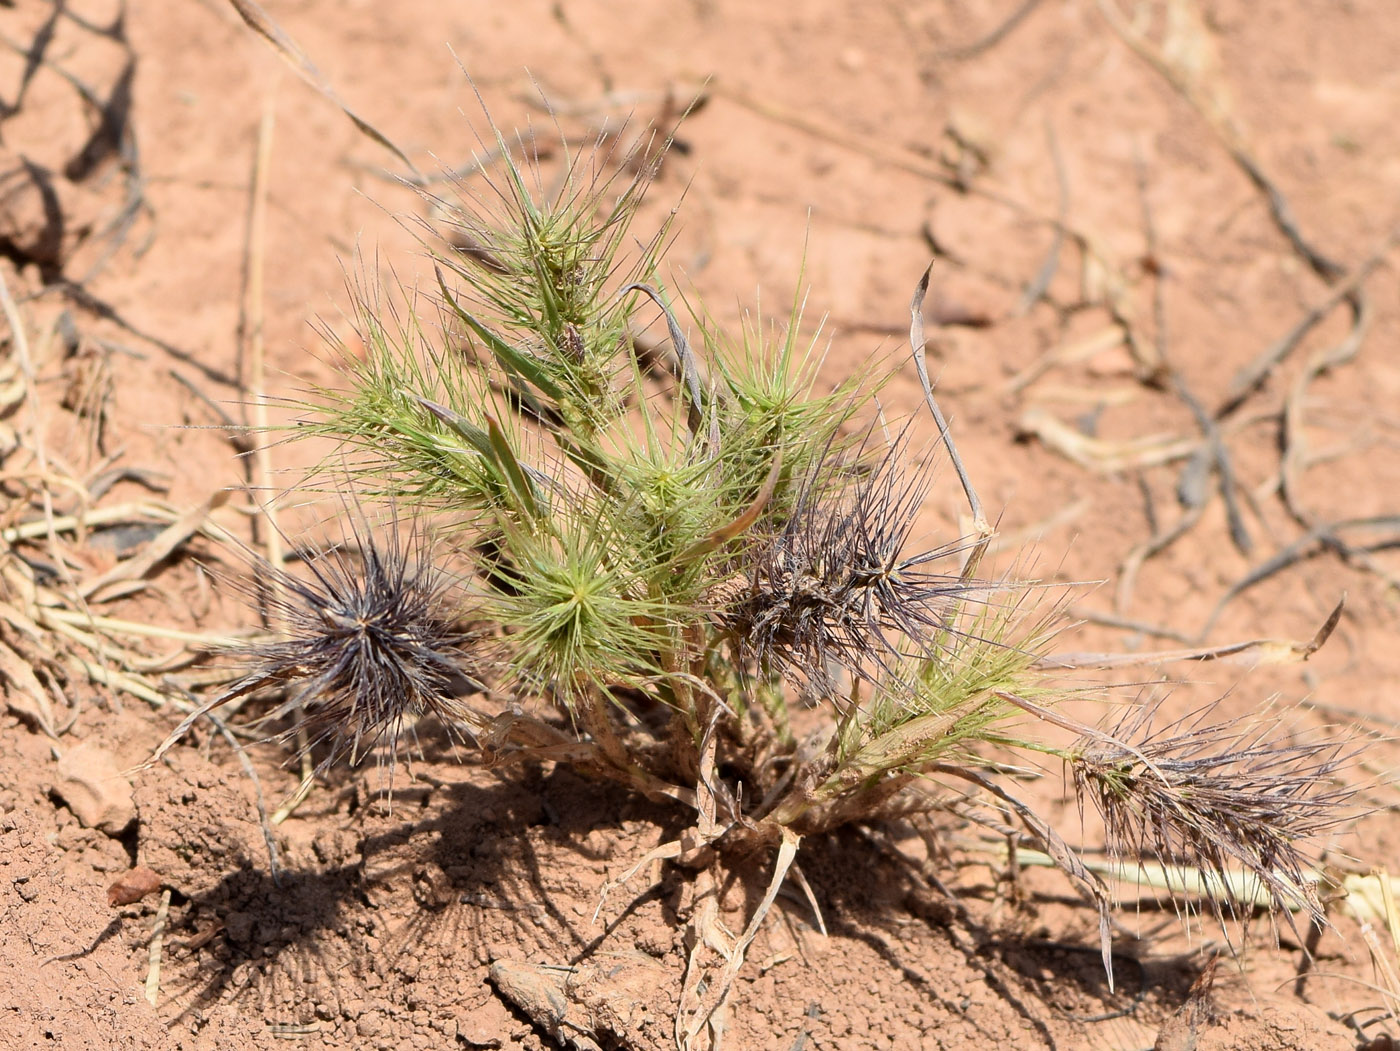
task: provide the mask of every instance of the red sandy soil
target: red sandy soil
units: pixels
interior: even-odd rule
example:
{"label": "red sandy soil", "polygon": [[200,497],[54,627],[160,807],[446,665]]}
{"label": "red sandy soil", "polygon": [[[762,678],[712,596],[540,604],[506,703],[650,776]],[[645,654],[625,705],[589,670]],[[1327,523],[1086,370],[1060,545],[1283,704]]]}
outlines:
{"label": "red sandy soil", "polygon": [[[395,140],[424,171],[464,164],[487,126],[475,88],[497,124],[556,134],[542,97],[568,129],[668,119],[701,89],[709,103],[683,123],[640,223],[656,222],[684,195],[671,264],[725,322],[756,300],[781,313],[801,282],[832,343],[824,370],[834,380],[902,351],[911,289],[936,248],[934,366],[965,457],[1012,551],[1034,538],[1042,577],[1088,582],[1076,609],[1168,632],[1086,625],[1072,648],[1114,652],[1265,637],[1308,639],[1345,592],[1338,633],[1309,661],[1256,670],[1203,664],[1168,706],[1226,693],[1222,711],[1245,714],[1272,698],[1303,729],[1388,733],[1395,720],[1398,561],[1382,547],[1396,523],[1343,529],[1345,547],[1321,543],[1330,522],[1400,514],[1400,316],[1392,253],[1364,280],[1365,330],[1347,347],[1353,316],[1334,288],[1377,251],[1400,216],[1400,20],[1383,0],[1260,6],[1236,0],[1157,0],[1118,16],[1165,64],[1154,70],[1093,0],[971,2],[798,4],[267,0],[267,9],[355,110]],[[0,767],[0,1048],[466,1048],[673,1048],[690,883],[656,866],[598,907],[602,886],[681,828],[683,816],[555,768],[494,770],[459,763],[433,738],[386,809],[375,770],[334,773],[275,832],[283,874],[272,880],[250,780],[225,742],[200,735],[161,764],[136,772],[179,715],[107,688],[61,654],[43,679],[63,687],[46,736],[15,668],[58,645],[9,621]],[[44,62],[0,53],[0,158],[56,172],[49,212],[21,182],[3,184],[4,276],[31,328],[38,397],[6,404],[3,525],[38,519],[33,409],[39,407],[50,469],[90,480],[113,465],[143,470],[181,510],[249,477],[219,423],[247,412],[240,322],[258,124],[273,114],[263,303],[271,395],[328,378],[314,321],[343,336],[346,270],[410,282],[423,274],[403,218],[426,214],[417,195],[381,175],[400,164],[294,76],[222,1],[130,0],[117,33],[115,0],[23,1],[0,9],[3,38]],[[1187,991],[1221,941],[1208,923],[1187,936],[1169,911],[1126,912],[1112,993],[1098,963],[1094,919],[1061,880],[1033,871],[1009,897],[995,870],[897,823],[804,842],[801,860],[828,931],[800,895],[782,897],[750,951],[729,1011],[729,1049],[874,1048],[1387,1048],[1400,1034],[1356,921],[1341,913],[1315,946],[1312,975],[1286,926],[1276,946],[1258,923],[1245,956],[1222,960],[1213,990],[1192,1002]],[[1320,304],[1326,313],[1222,426],[1249,551],[1234,542],[1215,479],[1199,522],[1123,584],[1129,553],[1181,519],[1182,454],[1096,461],[1142,438],[1200,439],[1182,385],[1213,411],[1236,374]],[[139,593],[99,604],[95,612],[203,633],[248,623],[249,613],[179,554]],[[1399,863],[1393,747],[1366,739],[1354,777],[1377,812],[1325,847],[1330,862],[1360,871]],[[60,70],[119,98],[130,58],[128,144],[138,147],[145,206],[120,238],[106,228],[128,191],[131,152],[74,164],[98,126]],[[168,892],[154,1005],[145,988],[162,892],[109,907],[107,886],[139,864]],[[97,575],[150,535],[63,540],[74,575]],[[961,495],[946,469],[924,507],[929,534],[956,535]],[[251,750],[270,807],[297,785],[281,748]],[[1279,192],[1301,237],[1339,268],[1340,278],[1289,242],[1245,159]],[[728,887],[726,923],[737,931],[766,883],[767,860]],[[918,410],[918,381],[906,365],[883,397],[892,416]],[[1046,809],[1063,833],[1079,839],[1079,815],[1048,779]],[[1300,557],[1213,610],[1246,576],[1295,544]],[[98,507],[154,498],[130,476],[102,495]],[[1291,441],[1291,514],[1278,487],[1281,434]],[[275,465],[294,472],[311,453],[279,445]],[[238,495],[218,519],[247,536]],[[962,888],[963,911],[934,890],[933,877]],[[73,342],[43,340],[65,310]],[[553,994],[569,1009],[562,1025],[540,1006]]]}

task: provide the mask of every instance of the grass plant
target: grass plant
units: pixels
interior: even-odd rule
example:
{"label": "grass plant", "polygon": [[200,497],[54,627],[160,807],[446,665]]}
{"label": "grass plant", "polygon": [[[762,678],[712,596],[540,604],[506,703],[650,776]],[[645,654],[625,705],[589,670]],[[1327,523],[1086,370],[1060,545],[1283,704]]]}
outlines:
{"label": "grass plant", "polygon": [[[487,753],[565,762],[692,811],[695,834],[661,854],[697,871],[765,849],[778,859],[774,887],[789,873],[800,837],[941,803],[937,783],[983,794],[1021,820],[1024,841],[1066,871],[1101,909],[1107,963],[1109,888],[1017,794],[1015,754],[1063,760],[1078,798],[1103,814],[1111,846],[1123,859],[1200,868],[1225,914],[1252,910],[1255,892],[1232,893],[1242,874],[1263,890],[1267,907],[1323,913],[1306,880],[1314,838],[1345,817],[1348,797],[1333,781],[1345,757],[1334,748],[1278,742],[1257,727],[1197,721],[1156,731],[1139,716],[1097,730],[1056,714],[1063,699],[1081,692],[1046,656],[1061,625],[1059,604],[1034,581],[980,576],[989,532],[922,365],[921,284],[910,334],[937,433],[934,446],[915,449],[915,419],[890,432],[874,405],[881,377],[824,390],[818,378],[819,345],[804,335],[800,299],[782,323],[751,322],[734,335],[666,284],[666,229],[638,237],[632,227],[661,151],[570,153],[554,180],[501,137],[494,177],[447,200],[463,251],[433,248],[438,290],[396,310],[361,288],[355,313],[364,353],[343,356],[343,385],[313,393],[298,431],[335,439],[340,449],[323,467],[362,499],[383,498],[413,523],[413,541],[361,531],[358,554],[310,560],[310,581],[278,569],[289,636],[248,651],[248,672],[200,711],[261,689],[279,689],[304,716],[320,765],[391,744],[399,728],[429,714]],[[923,550],[913,541],[934,452],[951,456],[980,528]],[[670,363],[659,369],[636,349],[635,334],[658,309],[670,337]],[[710,1016],[728,982],[689,977],[695,1019]],[[1079,742],[1056,747],[1039,732],[1046,720],[1079,731]],[[741,964],[743,944],[732,946],[727,969]]]}

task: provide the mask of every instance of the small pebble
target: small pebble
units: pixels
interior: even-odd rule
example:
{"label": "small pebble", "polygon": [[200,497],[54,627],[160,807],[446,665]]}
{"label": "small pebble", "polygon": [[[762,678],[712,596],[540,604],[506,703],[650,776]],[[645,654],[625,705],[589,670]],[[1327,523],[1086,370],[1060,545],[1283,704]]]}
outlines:
{"label": "small pebble", "polygon": [[84,827],[95,828],[111,836],[119,835],[136,819],[136,811],[132,787],[113,756],[92,741],[85,741],[67,750],[58,763],[58,776],[53,789]]}

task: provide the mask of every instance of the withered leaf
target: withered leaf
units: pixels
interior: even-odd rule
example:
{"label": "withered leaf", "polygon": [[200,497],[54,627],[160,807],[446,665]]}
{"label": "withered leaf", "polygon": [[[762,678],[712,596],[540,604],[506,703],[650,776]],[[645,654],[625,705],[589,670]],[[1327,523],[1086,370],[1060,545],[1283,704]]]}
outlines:
{"label": "withered leaf", "polygon": [[162,887],[161,877],[148,867],[138,865],[129,870],[108,886],[107,892],[109,907],[118,907],[134,903]]}

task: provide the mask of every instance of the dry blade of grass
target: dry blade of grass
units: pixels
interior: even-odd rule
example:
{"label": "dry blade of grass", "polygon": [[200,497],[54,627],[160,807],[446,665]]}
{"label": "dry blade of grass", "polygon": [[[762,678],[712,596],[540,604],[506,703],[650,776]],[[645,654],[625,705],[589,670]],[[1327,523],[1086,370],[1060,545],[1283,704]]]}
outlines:
{"label": "dry blade of grass", "polygon": [[110,635],[123,635],[173,641],[201,650],[231,649],[246,644],[247,638],[238,635],[191,632],[149,623],[102,616],[86,616],[78,612],[44,606],[37,609],[38,623],[47,627],[62,624],[77,627],[89,626]]}
{"label": "dry blade of grass", "polygon": [[268,42],[277,53],[297,74],[301,79],[343,112],[360,132],[395,155],[412,172],[421,178],[416,167],[403,151],[390,139],[353,110],[341,98],[327,79],[294,40],[273,20],[256,0],[228,0],[235,11],[251,29]]}
{"label": "dry blade of grass", "polygon": [[[24,320],[14,300],[4,276],[0,273],[0,307],[7,321],[25,385],[25,404],[29,414],[29,432],[36,464],[41,477],[51,477],[45,434],[46,422],[39,398],[37,375]],[[57,553],[57,532],[54,525],[55,518],[52,492],[48,485],[41,485],[40,491],[47,534],[59,573],[71,587],[73,582],[66,563]]]}
{"label": "dry blade of grass", "polygon": [[[1395,881],[1385,868],[1341,875],[1319,866],[1304,872],[1305,882],[1316,888],[1315,895],[1327,908],[1358,922],[1377,976],[1376,989],[1385,995],[1387,1007],[1393,1018],[1400,1007],[1400,913],[1395,904]],[[1239,908],[1272,909],[1278,905],[1266,885],[1246,869],[1234,868],[1222,872],[1146,859],[1125,863],[1120,860],[1084,859],[1085,868],[1111,881],[1141,890],[1145,889],[1179,900],[1207,901],[1212,911]],[[1046,851],[1019,846],[1015,850],[1016,864],[1025,867],[1061,868],[1060,863]],[[1290,912],[1307,911],[1307,903],[1292,901],[1283,904]],[[1390,944],[1382,946],[1375,925],[1383,925]]]}
{"label": "dry blade of grass", "polygon": [[[241,328],[248,366],[248,384],[253,431],[258,435],[252,450],[258,482],[265,497],[261,508],[266,524],[263,540],[268,565],[279,571],[284,563],[281,526],[279,522],[272,460],[266,379],[266,352],[264,328],[267,212],[276,111],[273,93],[266,96],[258,129],[252,174],[245,260],[246,295],[242,304]],[[274,813],[272,824],[282,823],[308,795],[315,775],[305,724],[298,718],[296,734],[303,779],[297,791]],[[267,579],[273,610],[285,607],[284,576],[274,571]],[[301,61],[294,63],[303,74],[320,76],[298,52]],[[289,42],[269,39],[288,57],[285,46],[295,47]],[[282,627],[275,616],[269,618],[269,627],[276,632]],[[324,93],[328,89],[311,81]],[[359,126],[359,119],[345,110]],[[232,0],[237,7],[243,0]]]}
{"label": "dry blade of grass", "polygon": [[231,495],[228,490],[218,490],[201,504],[187,511],[144,548],[141,553],[121,562],[106,573],[83,582],[76,591],[85,601],[102,602],[104,592],[109,592],[116,585],[142,579],[200,530],[213,511],[227,503]]}
{"label": "dry blade of grass", "polygon": [[33,668],[8,646],[0,642],[0,675],[5,679],[5,692],[7,706],[11,712],[35,724],[52,740],[58,740],[59,735],[52,705],[48,692],[35,675]]}
{"label": "dry blade of grass", "polygon": [[1115,322],[1088,335],[1054,347],[1042,354],[1005,383],[1002,389],[1007,395],[1019,395],[1043,376],[1054,370],[1088,360],[1124,344],[1126,338],[1122,326]]}
{"label": "dry blade of grass", "polygon": [[[1349,874],[1342,885],[1348,893],[1343,903],[1359,921],[1378,981],[1385,991],[1387,1008],[1393,1020],[1400,1021],[1400,965],[1400,909],[1396,902],[1395,885],[1386,868],[1380,866],[1362,878]],[[1373,926],[1377,920],[1383,922],[1390,939],[1389,951],[1381,944]],[[1375,897],[1379,897],[1379,909],[1376,908]],[[1373,888],[1380,893],[1372,894]]]}
{"label": "dry blade of grass", "polygon": [[[1250,872],[1242,868],[1232,868],[1221,872],[1209,871],[1196,866],[1169,863],[1152,859],[1116,860],[1087,858],[1082,862],[1087,870],[1115,883],[1148,890],[1184,900],[1214,901],[1222,908],[1238,907],[1271,908],[1275,902],[1266,887]],[[1060,868],[1059,863],[1045,851],[1018,846],[1015,852],[1016,864],[1026,867]],[[1328,878],[1320,869],[1308,873],[1308,883],[1319,886],[1328,883]],[[1285,904],[1288,911],[1296,912],[1307,908],[1296,900]]]}
{"label": "dry blade of grass", "polygon": [[1060,420],[1043,407],[1033,406],[1026,409],[1017,424],[1022,433],[1033,436],[1049,449],[1059,453],[1085,469],[1103,474],[1115,474],[1138,468],[1172,463],[1189,457],[1202,445],[1202,439],[1168,434],[1153,435],[1121,440],[1106,439],[1089,436]]}
{"label": "dry blade of grass", "polygon": [[[173,524],[188,512],[165,503],[151,502],[130,502],[110,506],[93,508],[77,514],[55,516],[52,520],[52,527],[55,533],[82,533],[95,528],[131,521]],[[0,530],[0,540],[9,545],[46,536],[51,523],[42,517]],[[197,532],[216,542],[236,542],[232,533],[215,522],[206,519],[199,524]]]}
{"label": "dry blade of grass", "polygon": [[788,830],[784,829],[774,863],[774,870],[761,899],[749,917],[743,932],[728,947],[717,915],[706,913],[706,924],[710,928],[695,934],[700,940],[720,946],[725,959],[717,975],[686,975],[685,983],[693,987],[698,1002],[682,1033],[680,1017],[677,1021],[678,1044],[684,1051],[705,1046],[699,1043],[702,1032],[709,1028],[714,1036],[710,1048],[718,1048],[723,1034],[723,1024],[716,1024],[717,1016],[726,1009],[733,985],[743,967],[747,950],[757,935],[794,863],[801,838]]}
{"label": "dry blade of grass", "polygon": [[947,451],[967,500],[980,547],[974,548],[967,561],[966,573],[973,576],[992,533],[971,478],[959,455],[948,424],[936,401],[926,362],[926,341],[924,331],[923,304],[927,294],[934,264],[930,263],[918,283],[910,305],[910,339],[911,353],[924,395],[925,402],[938,428],[939,436]]}
{"label": "dry blade of grass", "polygon": [[171,705],[180,710],[190,710],[193,706],[182,699],[173,697],[138,677],[121,672],[75,655],[72,659],[87,675],[91,681],[124,692],[147,702],[154,708],[159,709]]}
{"label": "dry blade of grass", "polygon": [[144,992],[147,1002],[154,1007],[157,1003],[159,991],[165,932],[172,895],[172,890],[168,887],[163,890],[160,898],[148,947],[148,971],[144,986]]}
{"label": "dry blade of grass", "polygon": [[1106,669],[1137,666],[1164,666],[1172,663],[1221,661],[1253,667],[1268,664],[1288,664],[1306,661],[1326,643],[1339,624],[1345,603],[1344,594],[1313,636],[1305,641],[1270,639],[1256,639],[1210,647],[1201,647],[1164,651],[1119,654],[1099,653],[1058,653],[1049,655],[1037,661],[1037,667],[1075,669],[1093,668]]}
{"label": "dry blade of grass", "polygon": [[[37,492],[43,508],[40,518],[5,528],[0,537],[11,549],[27,541],[46,540],[51,561],[61,582],[60,588],[40,584],[22,559],[8,559],[0,571],[11,599],[0,613],[35,648],[31,660],[57,668],[66,657],[93,682],[133,695],[157,707],[187,705],[145,672],[146,659],[113,638],[123,627],[121,622],[95,616],[86,600],[107,597],[115,589],[149,574],[197,532],[225,538],[229,534],[209,521],[209,512],[226,500],[226,494],[215,494],[204,506],[183,511],[159,504],[140,504],[106,508],[89,508],[95,502],[83,481],[58,470],[50,461],[44,436],[45,416],[38,401],[37,380],[24,322],[4,280],[0,274],[0,305],[9,324],[25,384],[25,399],[29,412],[27,439],[37,463]],[[168,527],[138,554],[117,564],[110,572],[86,581],[76,579],[59,535],[72,533],[79,541],[92,525],[129,521],[133,518],[169,522]],[[56,725],[46,691],[32,673],[22,677],[16,667],[7,676],[14,689],[32,695],[36,722],[49,732],[61,735],[67,728]],[[55,513],[54,490],[72,492],[83,513],[61,516]],[[137,634],[158,636],[158,629]]]}

